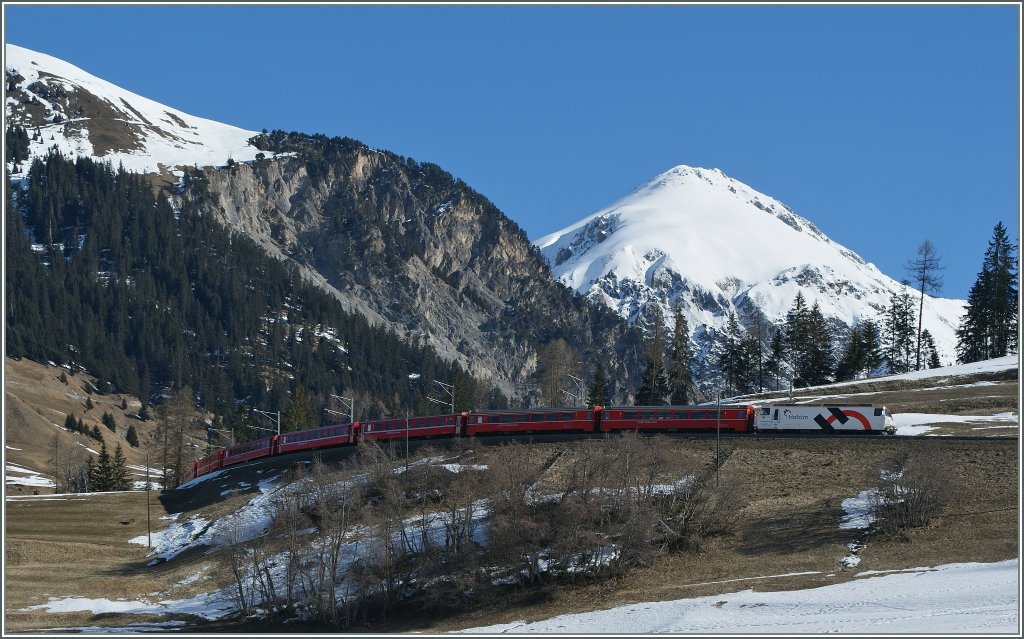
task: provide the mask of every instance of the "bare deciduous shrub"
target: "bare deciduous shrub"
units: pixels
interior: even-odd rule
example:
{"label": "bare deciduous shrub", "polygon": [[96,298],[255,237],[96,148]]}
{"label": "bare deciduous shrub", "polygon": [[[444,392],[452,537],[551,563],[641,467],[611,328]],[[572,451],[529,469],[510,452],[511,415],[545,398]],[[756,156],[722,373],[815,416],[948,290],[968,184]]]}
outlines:
{"label": "bare deciduous shrub", "polygon": [[271,613],[305,614],[340,629],[414,610],[436,612],[462,611],[490,596],[505,596],[509,587],[530,593],[555,592],[562,583],[619,575],[633,567],[653,563],[662,553],[699,547],[700,539],[728,530],[737,509],[737,496],[731,483],[716,484],[714,469],[682,466],[663,438],[628,433],[539,455],[539,448],[516,442],[470,452],[462,439],[443,451],[426,448],[406,460],[403,443],[361,443],[343,476],[316,461],[307,474],[294,477],[302,488],[284,491],[275,503],[276,515],[270,533],[254,540],[239,539],[225,554],[225,564],[235,577],[239,610],[248,615],[260,608]]}
{"label": "bare deciduous shrub", "polygon": [[950,484],[950,478],[935,449],[927,447],[912,450],[908,448],[900,449],[889,464],[881,470],[879,480],[871,499],[876,520],[875,527],[882,533],[906,539],[908,529],[927,525],[931,518],[937,514],[945,503]]}

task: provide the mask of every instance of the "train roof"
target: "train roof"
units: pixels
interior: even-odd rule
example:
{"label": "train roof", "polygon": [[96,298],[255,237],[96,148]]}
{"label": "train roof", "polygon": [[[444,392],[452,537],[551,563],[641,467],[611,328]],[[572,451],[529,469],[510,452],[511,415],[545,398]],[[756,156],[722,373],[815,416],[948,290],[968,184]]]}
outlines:
{"label": "train roof", "polygon": [[554,413],[560,411],[573,411],[578,413],[582,411],[593,411],[595,407],[539,407],[535,409],[507,409],[503,410],[469,411],[469,415],[506,415],[510,413]]}
{"label": "train roof", "polygon": [[837,402],[835,403],[805,404],[781,403],[773,403],[757,404],[757,407],[770,407],[803,408],[830,407],[837,407],[841,406],[850,407],[877,407],[873,404],[841,403]]}
{"label": "train roof", "polygon": [[411,420],[416,419],[421,419],[435,417],[442,417],[457,416],[461,415],[461,411],[456,413],[447,413],[427,415],[415,415],[403,416],[385,417],[363,420],[356,420],[360,423],[364,423],[384,421],[399,421],[407,419]]}
{"label": "train roof", "polygon": [[745,407],[751,405],[746,403],[728,404],[720,404],[722,405],[714,404],[686,405],[664,405],[642,406],[634,406],[630,405],[624,406],[608,406],[602,407],[602,410],[678,410],[703,409],[716,409],[720,406],[722,408],[734,408]]}

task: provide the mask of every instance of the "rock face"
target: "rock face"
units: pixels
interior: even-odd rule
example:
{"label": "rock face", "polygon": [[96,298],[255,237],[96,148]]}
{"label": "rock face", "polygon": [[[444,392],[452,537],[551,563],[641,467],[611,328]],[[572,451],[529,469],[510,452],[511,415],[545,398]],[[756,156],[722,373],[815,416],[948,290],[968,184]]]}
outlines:
{"label": "rock face", "polygon": [[[611,308],[633,324],[653,309],[662,312],[671,326],[671,307],[678,301],[692,331],[695,349],[707,363],[731,311],[735,312],[742,325],[753,326],[759,318],[777,324],[783,321],[799,290],[810,305],[816,302],[837,333],[861,319],[879,320],[893,293],[905,288],[848,249],[827,238],[817,227],[782,203],[723,174],[720,170],[679,166],[661,174],[618,201],[568,227],[536,240],[557,278],[575,290]],[[933,335],[945,364],[955,357],[955,331],[963,311],[964,301],[925,297],[924,325]]]}
{"label": "rock face", "polygon": [[177,197],[206,202],[203,206],[280,258],[294,262],[305,275],[336,295],[348,308],[389,327],[415,344],[432,347],[443,357],[460,362],[472,374],[493,383],[509,396],[524,396],[537,366],[539,350],[552,339],[562,337],[582,354],[601,353],[616,362],[610,373],[619,378],[621,392],[627,392],[625,378],[638,369],[639,335],[601,306],[596,308],[553,279],[545,261],[520,228],[485,199],[435,165],[419,163],[348,140],[278,134],[276,141],[261,140],[281,152],[279,157],[190,173]]}

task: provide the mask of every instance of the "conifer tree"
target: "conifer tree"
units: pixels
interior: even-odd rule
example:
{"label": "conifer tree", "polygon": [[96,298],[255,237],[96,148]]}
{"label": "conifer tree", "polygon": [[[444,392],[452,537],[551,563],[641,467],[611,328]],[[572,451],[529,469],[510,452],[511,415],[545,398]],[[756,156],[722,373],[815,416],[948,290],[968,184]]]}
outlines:
{"label": "conifer tree", "polygon": [[878,369],[883,360],[880,332],[878,325],[875,321],[869,320],[864,320],[861,324],[861,351],[863,359],[863,370],[869,373]]}
{"label": "conifer tree", "polygon": [[134,425],[130,424],[126,433],[125,438],[129,445],[137,448],[139,444],[138,434]]}
{"label": "conifer tree", "polygon": [[884,319],[884,342],[885,356],[889,363],[889,369],[891,373],[904,373],[909,371],[913,364],[912,354],[914,350],[914,323],[913,300],[909,293],[908,282],[904,280],[902,290],[890,293],[890,304]]}
{"label": "conifer tree", "polygon": [[810,337],[809,332],[809,311],[801,291],[798,290],[792,306],[788,312],[783,330],[784,353],[791,372],[793,386],[804,386],[801,374],[802,366]]}
{"label": "conifer tree", "polygon": [[766,377],[770,378],[775,380],[775,389],[779,388],[786,357],[785,342],[785,332],[784,327],[776,327],[770,340],[768,354],[765,360],[764,370]]}
{"label": "conifer tree", "polygon": [[734,394],[748,391],[751,369],[751,360],[750,355],[751,343],[741,335],[739,324],[735,313],[730,312],[724,332],[723,348],[718,357],[718,367],[723,379],[726,394]]}
{"label": "conifer tree", "polygon": [[677,300],[673,310],[674,325],[671,346],[671,354],[668,378],[670,405],[688,405],[690,401],[690,389],[693,385],[692,374],[692,364],[694,357],[690,344],[690,337],[688,324],[686,319],[682,314]]}
{"label": "conifer tree", "polygon": [[635,404],[641,406],[665,405],[665,399],[669,392],[664,361],[663,346],[664,326],[660,308],[652,308],[652,324],[651,335],[647,342],[645,362],[645,369],[635,399]]}
{"label": "conifer tree", "polygon": [[587,389],[587,397],[586,402],[588,406],[603,406],[607,405],[607,381],[603,365],[600,359],[595,359],[595,369],[591,381]]}
{"label": "conifer tree", "polygon": [[104,492],[112,490],[113,471],[111,458],[107,449],[105,442],[101,442],[101,450],[97,461],[93,469],[94,473],[90,480],[90,484],[95,492]]}
{"label": "conifer tree", "polygon": [[804,354],[799,366],[799,373],[805,384],[809,386],[825,384],[831,381],[834,373],[834,365],[832,359],[832,348],[831,337],[824,317],[817,302],[815,302],[808,315],[808,340]]}
{"label": "conifer tree", "polygon": [[862,349],[863,343],[861,326],[855,324],[849,331],[843,352],[837,364],[836,373],[836,381],[843,381],[855,379],[861,371],[863,367],[864,355]]}
{"label": "conifer tree", "polygon": [[933,337],[928,329],[923,329],[922,334],[921,356],[923,362],[922,369],[929,369],[941,367],[941,363],[936,345]]}
{"label": "conifer tree", "polygon": [[116,446],[114,456],[111,463],[110,476],[110,490],[119,491],[129,490],[131,486],[129,481],[124,452],[119,441]]}
{"label": "conifer tree", "polygon": [[315,427],[315,417],[311,400],[306,391],[302,386],[297,386],[291,402],[281,417],[282,421],[281,428],[282,432],[287,432],[303,430]]}
{"label": "conifer tree", "polygon": [[968,363],[1002,356],[1017,352],[1019,312],[1017,301],[1017,276],[1015,251],[1007,236],[1005,227],[1000,221],[995,228],[984,257],[981,272],[969,291],[966,311],[957,333],[957,358],[960,363]]}

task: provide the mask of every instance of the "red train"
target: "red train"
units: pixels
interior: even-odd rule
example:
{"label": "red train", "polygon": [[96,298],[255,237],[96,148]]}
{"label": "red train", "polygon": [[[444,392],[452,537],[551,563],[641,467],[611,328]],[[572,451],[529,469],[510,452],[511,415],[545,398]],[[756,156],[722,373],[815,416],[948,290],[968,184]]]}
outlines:
{"label": "red train", "polygon": [[540,408],[528,410],[481,411],[395,419],[373,420],[286,433],[229,447],[195,461],[181,479],[181,484],[221,468],[254,459],[298,451],[338,446],[350,446],[362,441],[401,439],[449,438],[459,436],[474,437],[534,433],[602,433],[630,430],[673,432],[721,430],[735,432],[753,432],[756,408],[749,405],[722,405],[720,417],[716,407],[683,406],[564,408]]}

